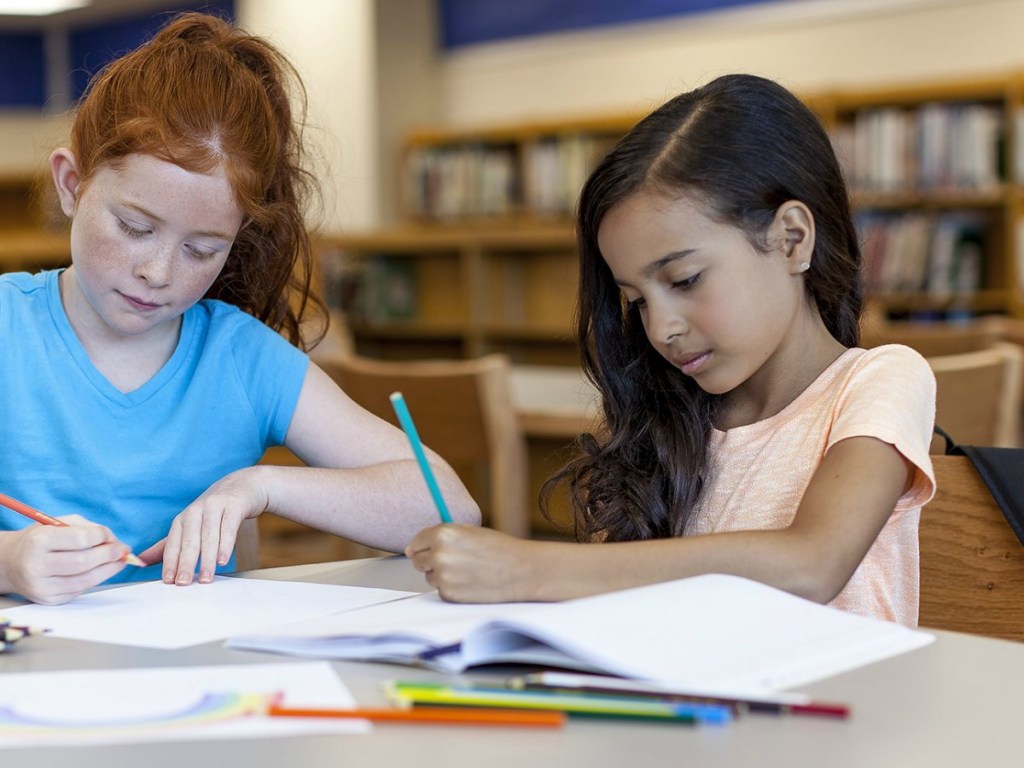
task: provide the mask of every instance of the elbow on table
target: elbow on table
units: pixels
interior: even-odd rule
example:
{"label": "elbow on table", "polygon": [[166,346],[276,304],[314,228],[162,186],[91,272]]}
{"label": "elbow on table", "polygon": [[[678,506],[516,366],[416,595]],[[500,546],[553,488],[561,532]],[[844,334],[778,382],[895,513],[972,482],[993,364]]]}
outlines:
{"label": "elbow on table", "polygon": [[785,589],[793,594],[820,604],[826,604],[833,600],[844,588],[852,575],[850,571],[839,563],[832,563],[818,559],[810,558],[804,563],[793,563],[790,582]]}

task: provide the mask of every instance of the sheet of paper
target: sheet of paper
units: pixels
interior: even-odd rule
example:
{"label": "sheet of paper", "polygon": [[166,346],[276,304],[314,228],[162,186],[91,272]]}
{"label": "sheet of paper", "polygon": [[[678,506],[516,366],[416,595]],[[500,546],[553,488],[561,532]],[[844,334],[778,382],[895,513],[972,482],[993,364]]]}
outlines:
{"label": "sheet of paper", "polygon": [[156,582],[148,582],[87,593],[66,604],[57,606],[29,605],[4,609],[3,614],[15,623],[48,628],[52,636],[126,645],[171,649],[218,640],[234,634],[262,631],[293,622],[350,610],[415,594],[393,590],[255,579],[218,577],[211,583],[183,587]]}
{"label": "sheet of paper", "polygon": [[86,670],[5,674],[0,689],[0,749],[51,746],[71,746],[207,739],[249,739],[319,733],[362,733],[372,729],[366,720],[274,718],[256,714],[246,701],[281,692],[285,706],[335,708],[353,708],[356,702],[326,661],[216,666]]}
{"label": "sheet of paper", "polygon": [[360,611],[316,617],[285,626],[277,626],[267,631],[233,634],[227,641],[228,647],[257,650],[326,659],[396,659],[404,657],[408,659],[429,648],[448,645],[460,641],[470,630],[489,620],[513,616],[533,609],[536,604],[528,603],[482,604],[444,602],[435,591],[376,606],[373,611]]}

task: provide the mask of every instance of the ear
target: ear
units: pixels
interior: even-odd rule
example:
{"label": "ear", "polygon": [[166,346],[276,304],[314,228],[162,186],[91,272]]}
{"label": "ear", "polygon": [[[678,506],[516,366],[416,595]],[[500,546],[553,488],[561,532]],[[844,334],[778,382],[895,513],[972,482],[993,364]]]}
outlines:
{"label": "ear", "polygon": [[805,272],[811,265],[815,241],[815,224],[813,215],[805,204],[796,200],[791,200],[784,203],[777,209],[773,227],[782,239],[783,253],[787,260],[790,270],[794,274]]}
{"label": "ear", "polygon": [[69,149],[59,148],[50,155],[50,167],[52,177],[62,211],[69,217],[73,216],[76,208],[81,182],[75,157]]}

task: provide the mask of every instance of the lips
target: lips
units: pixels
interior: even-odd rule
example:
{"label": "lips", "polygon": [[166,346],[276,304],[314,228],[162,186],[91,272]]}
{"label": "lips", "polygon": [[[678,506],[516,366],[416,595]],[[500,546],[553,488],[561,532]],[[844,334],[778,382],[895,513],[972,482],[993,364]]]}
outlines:
{"label": "lips", "polygon": [[694,354],[677,357],[675,360],[676,365],[684,374],[691,375],[695,374],[710,358],[711,352],[707,350]]}
{"label": "lips", "polygon": [[125,299],[128,304],[137,309],[145,311],[149,311],[157,309],[162,305],[158,303],[147,301],[141,298],[121,293],[120,295]]}

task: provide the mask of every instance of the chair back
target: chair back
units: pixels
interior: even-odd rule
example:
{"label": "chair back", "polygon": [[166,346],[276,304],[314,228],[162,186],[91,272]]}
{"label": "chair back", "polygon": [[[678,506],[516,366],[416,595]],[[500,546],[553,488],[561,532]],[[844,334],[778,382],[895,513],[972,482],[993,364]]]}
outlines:
{"label": "chair back", "polygon": [[353,400],[371,412],[397,426],[397,420],[389,399],[391,392],[401,391],[411,412],[421,439],[453,467],[480,505],[487,525],[510,534],[525,537],[529,535],[528,481],[525,439],[518,423],[511,392],[511,365],[507,356],[495,354],[469,360],[386,361],[355,356],[322,362],[321,366]]}
{"label": "chair back", "polygon": [[241,571],[257,569],[261,567],[258,523],[256,519],[244,520],[238,531],[235,544],[236,570]]}
{"label": "chair back", "polygon": [[920,626],[1024,641],[1024,549],[971,462],[966,456],[932,456],[938,488],[935,497],[923,509],[920,524]]}
{"label": "chair back", "polygon": [[[936,423],[952,436],[956,442],[967,445],[1016,447],[1019,440],[1021,381],[1024,369],[1024,353],[1017,345],[1005,342],[994,342],[988,348],[959,354],[927,357],[936,378]],[[933,441],[932,453],[941,453],[943,448],[938,441]]]}
{"label": "chair back", "polygon": [[911,347],[926,357],[967,353],[987,349],[1000,339],[1000,331],[990,324],[963,325],[948,323],[917,323],[905,321],[883,322],[866,320],[861,327],[861,346],[868,348],[889,344],[899,344]]}

